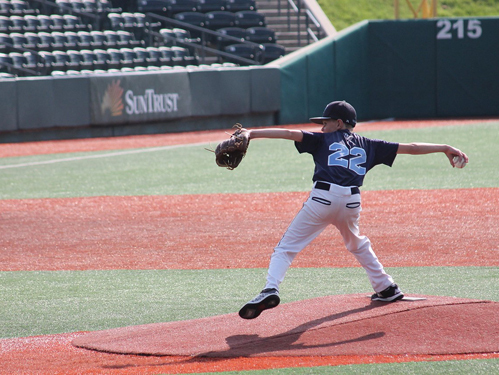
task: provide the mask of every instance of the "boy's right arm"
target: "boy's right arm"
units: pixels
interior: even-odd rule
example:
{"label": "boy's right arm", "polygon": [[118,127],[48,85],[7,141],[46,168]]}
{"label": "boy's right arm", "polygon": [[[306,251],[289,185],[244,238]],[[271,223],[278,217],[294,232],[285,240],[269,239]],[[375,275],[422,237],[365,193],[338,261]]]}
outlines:
{"label": "boy's right arm", "polygon": [[285,139],[300,142],[303,140],[303,134],[301,130],[284,129],[274,128],[266,128],[264,129],[257,129],[249,130],[250,139],[260,138],[264,138]]}
{"label": "boy's right arm", "polygon": [[420,143],[410,143],[408,144],[400,143],[398,149],[397,153],[400,154],[421,155],[433,153],[444,153],[448,158],[451,164],[454,168],[455,164],[454,157],[462,157],[466,163],[469,161],[468,157],[465,153],[458,149],[448,145],[444,144]]}

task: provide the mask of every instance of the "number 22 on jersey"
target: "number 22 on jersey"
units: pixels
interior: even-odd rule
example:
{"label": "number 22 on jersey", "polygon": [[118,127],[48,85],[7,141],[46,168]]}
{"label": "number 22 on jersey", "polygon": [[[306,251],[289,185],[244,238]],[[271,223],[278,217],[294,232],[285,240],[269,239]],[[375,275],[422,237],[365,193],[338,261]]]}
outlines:
{"label": "number 22 on jersey", "polygon": [[[328,166],[337,166],[346,168],[351,170],[359,175],[366,175],[366,168],[359,166],[367,161],[367,156],[365,150],[359,147],[354,147],[350,149],[343,144],[336,142],[329,146],[329,150],[334,152],[329,155],[328,162]],[[345,158],[350,155],[353,156],[349,159]]]}

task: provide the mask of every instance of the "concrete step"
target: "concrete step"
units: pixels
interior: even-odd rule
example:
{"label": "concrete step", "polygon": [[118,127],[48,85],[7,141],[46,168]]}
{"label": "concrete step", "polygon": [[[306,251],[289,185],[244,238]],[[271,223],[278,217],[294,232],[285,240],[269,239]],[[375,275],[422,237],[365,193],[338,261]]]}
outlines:
{"label": "concrete step", "polygon": [[301,32],[306,31],[306,27],[303,25],[298,26],[296,23],[284,24],[276,24],[268,23],[266,27],[270,28],[276,32],[292,32],[296,33],[300,30]]}
{"label": "concrete step", "polygon": [[298,15],[293,9],[288,10],[288,4],[287,0],[256,0],[257,11],[265,16],[266,26],[272,29],[276,32],[277,43],[284,46],[287,54],[307,45],[307,36],[304,11],[302,9]]}

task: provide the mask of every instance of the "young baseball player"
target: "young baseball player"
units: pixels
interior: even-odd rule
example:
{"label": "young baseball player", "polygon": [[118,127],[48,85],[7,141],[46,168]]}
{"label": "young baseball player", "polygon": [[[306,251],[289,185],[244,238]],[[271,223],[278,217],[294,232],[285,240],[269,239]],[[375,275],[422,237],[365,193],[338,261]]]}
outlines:
{"label": "young baseball player", "polygon": [[335,101],[327,104],[322,117],[310,118],[312,122],[322,125],[322,132],[310,132],[298,130],[276,129],[264,129],[248,130],[250,139],[263,138],[276,138],[294,141],[298,152],[311,154],[315,163],[313,179],[314,185],[309,197],[284,234],[271,256],[265,288],[252,300],[243,306],[239,312],[240,317],[246,319],[255,319],[264,310],[276,307],[280,303],[279,286],[296,255],[323,231],[330,224],[334,225],[339,231],[348,250],[353,254],[364,269],[375,292],[372,296],[372,300],[389,302],[401,299],[405,296],[390,275],[386,273],[382,265],[376,256],[367,237],[359,235],[359,218],[361,210],[361,197],[359,189],[367,172],[380,163],[391,167],[398,153],[416,155],[444,152],[453,167],[458,163],[457,159],[461,158],[460,163],[468,163],[468,157],[462,151],[444,144],[412,143],[408,144],[369,139],[352,132],[357,122],[356,110],[346,101]]}

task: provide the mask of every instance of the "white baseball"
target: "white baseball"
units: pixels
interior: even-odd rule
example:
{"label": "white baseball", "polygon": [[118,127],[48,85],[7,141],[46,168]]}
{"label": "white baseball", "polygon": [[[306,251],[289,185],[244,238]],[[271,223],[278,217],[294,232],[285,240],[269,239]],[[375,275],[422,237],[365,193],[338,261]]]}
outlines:
{"label": "white baseball", "polygon": [[454,166],[457,168],[464,168],[466,166],[466,162],[464,158],[464,157],[459,156],[455,156],[453,159]]}

